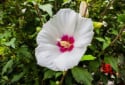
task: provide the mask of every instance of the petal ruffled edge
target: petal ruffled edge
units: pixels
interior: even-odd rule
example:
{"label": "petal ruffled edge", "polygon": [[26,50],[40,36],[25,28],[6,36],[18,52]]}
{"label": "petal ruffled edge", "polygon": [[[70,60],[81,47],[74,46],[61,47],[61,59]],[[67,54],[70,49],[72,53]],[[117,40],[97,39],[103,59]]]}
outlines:
{"label": "petal ruffled edge", "polygon": [[92,20],[88,18],[84,18],[80,16],[79,15],[78,22],[75,34],[74,34],[76,42],[75,43],[75,47],[88,47],[86,46],[90,45],[91,42],[94,34],[93,29],[93,24]]}
{"label": "petal ruffled edge", "polygon": [[67,71],[69,69],[74,68],[72,67],[77,66],[80,61],[81,58],[84,53],[85,53],[86,49],[87,48],[75,48],[70,52],[66,52],[57,57],[54,61],[54,66],[55,64],[56,69],[53,70],[60,71]]}

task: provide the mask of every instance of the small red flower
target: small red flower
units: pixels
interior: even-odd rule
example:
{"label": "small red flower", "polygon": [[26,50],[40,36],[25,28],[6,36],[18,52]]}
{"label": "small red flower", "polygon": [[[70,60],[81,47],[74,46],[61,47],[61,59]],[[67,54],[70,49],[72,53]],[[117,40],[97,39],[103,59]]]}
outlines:
{"label": "small red flower", "polygon": [[101,72],[109,74],[113,74],[113,72],[112,68],[110,64],[107,64],[103,63],[100,70],[101,70]]}

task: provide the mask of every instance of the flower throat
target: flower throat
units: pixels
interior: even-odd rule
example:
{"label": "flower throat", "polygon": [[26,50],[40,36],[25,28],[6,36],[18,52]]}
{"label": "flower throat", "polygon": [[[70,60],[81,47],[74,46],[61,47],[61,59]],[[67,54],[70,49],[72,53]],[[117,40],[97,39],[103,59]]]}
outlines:
{"label": "flower throat", "polygon": [[57,45],[59,48],[60,52],[63,52],[72,51],[74,47],[74,43],[75,41],[73,36],[64,35],[62,36],[60,41],[57,41]]}

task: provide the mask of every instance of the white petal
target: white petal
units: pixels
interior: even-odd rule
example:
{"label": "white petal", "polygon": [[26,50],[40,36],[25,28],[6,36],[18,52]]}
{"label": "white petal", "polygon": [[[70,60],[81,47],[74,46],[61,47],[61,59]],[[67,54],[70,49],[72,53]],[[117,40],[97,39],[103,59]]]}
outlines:
{"label": "white petal", "polygon": [[41,46],[39,45],[35,50],[35,55],[37,60],[37,64],[44,67],[51,68],[49,69],[55,70],[56,68],[56,67],[53,62],[55,58],[56,59],[60,54],[60,53],[57,47],[57,46],[52,45],[48,45],[46,44]]}
{"label": "white petal", "polygon": [[75,36],[75,42],[76,40],[75,45],[77,47],[85,47],[89,45],[90,44],[94,34],[93,29],[93,24],[91,19],[79,17],[78,20],[78,22],[74,36]]}
{"label": "white petal", "polygon": [[56,15],[45,24],[44,23],[43,28],[40,32],[37,37],[37,44],[45,43],[49,43],[54,44],[56,43],[57,39],[61,38],[61,36],[65,34],[69,35],[73,35],[76,23],[78,16],[79,15],[72,10],[70,9],[61,9]]}
{"label": "white petal", "polygon": [[[37,37],[37,42],[38,46],[35,50],[35,54],[37,61],[37,63],[41,66],[43,66],[56,71],[64,71],[73,67],[78,64],[80,60],[82,55],[85,53],[87,45],[91,42],[93,34],[93,30],[92,21],[90,19],[79,17],[79,15],[73,11],[69,9],[61,9],[53,18],[44,25],[42,31],[40,31]],[[61,38],[63,34],[72,35],[75,37],[75,46],[74,48],[71,52],[67,52],[61,53],[58,46],[56,46],[57,40],[57,39]],[[76,48],[77,47],[79,48]]]}
{"label": "white petal", "polygon": [[83,54],[85,53],[86,49],[87,48],[74,48],[71,52],[67,52],[63,53],[54,60],[54,63],[57,69],[55,70],[58,71],[65,71],[69,69],[74,67],[74,66],[78,65],[79,62]]}
{"label": "white petal", "polygon": [[74,31],[76,22],[78,16],[79,15],[72,10],[70,9],[62,9],[60,10],[59,11],[50,21],[51,24],[55,27],[57,27],[54,29],[58,30],[56,31],[62,34],[67,34],[72,35]]}

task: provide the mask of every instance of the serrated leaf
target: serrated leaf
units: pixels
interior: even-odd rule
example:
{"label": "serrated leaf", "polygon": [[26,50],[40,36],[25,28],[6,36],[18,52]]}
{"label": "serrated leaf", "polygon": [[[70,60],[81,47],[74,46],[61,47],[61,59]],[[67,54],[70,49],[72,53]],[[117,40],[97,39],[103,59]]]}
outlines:
{"label": "serrated leaf", "polygon": [[12,68],[13,62],[13,60],[9,60],[4,66],[2,70],[2,75],[7,72],[8,69]]}
{"label": "serrated leaf", "polygon": [[81,61],[90,60],[95,60],[97,58],[91,55],[84,55],[81,59]]}
{"label": "serrated leaf", "polygon": [[110,64],[114,70],[118,72],[118,59],[115,57],[106,56],[104,59],[105,62]]}
{"label": "serrated leaf", "polygon": [[44,11],[47,12],[51,17],[52,15],[52,5],[50,4],[45,4],[43,5],[39,5],[39,8]]}
{"label": "serrated leaf", "polygon": [[91,85],[92,80],[93,80],[92,76],[88,71],[83,68],[78,67],[74,67],[71,71],[74,78],[77,82],[83,84],[87,85]]}
{"label": "serrated leaf", "polygon": [[55,75],[55,71],[49,70],[47,70],[44,74],[43,80],[44,78],[44,80],[47,79],[51,78]]}
{"label": "serrated leaf", "polygon": [[23,72],[20,73],[15,75],[14,75],[11,81],[11,82],[15,82],[19,80],[23,77],[25,73]]}

